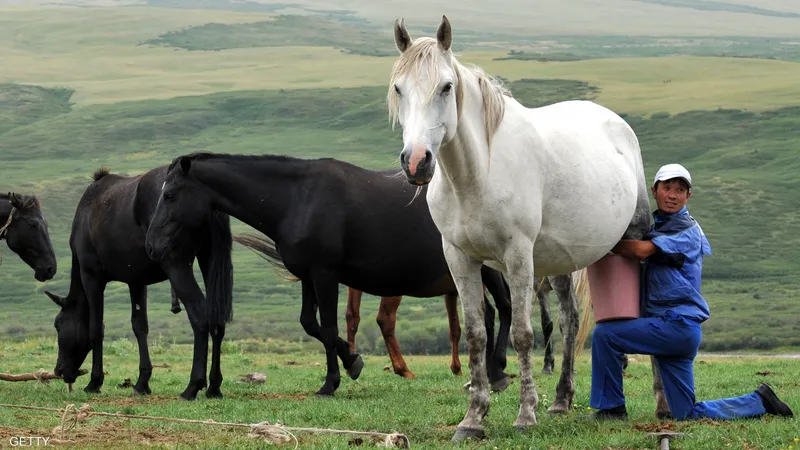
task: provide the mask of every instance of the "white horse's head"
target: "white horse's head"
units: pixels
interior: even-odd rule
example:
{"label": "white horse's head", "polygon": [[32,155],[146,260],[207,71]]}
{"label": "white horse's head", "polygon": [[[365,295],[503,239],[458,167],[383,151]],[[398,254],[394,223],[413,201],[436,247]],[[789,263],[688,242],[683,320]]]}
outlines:
{"label": "white horse's head", "polygon": [[404,147],[400,155],[400,163],[410,183],[420,185],[429,183],[435,171],[437,153],[441,145],[453,139],[457,130],[461,90],[458,85],[460,80],[459,69],[451,51],[452,33],[448,19],[444,16],[434,39],[426,37],[412,40],[402,20],[396,21],[394,27],[395,43],[402,56],[394,63],[387,99],[393,125],[399,122],[402,127]]}

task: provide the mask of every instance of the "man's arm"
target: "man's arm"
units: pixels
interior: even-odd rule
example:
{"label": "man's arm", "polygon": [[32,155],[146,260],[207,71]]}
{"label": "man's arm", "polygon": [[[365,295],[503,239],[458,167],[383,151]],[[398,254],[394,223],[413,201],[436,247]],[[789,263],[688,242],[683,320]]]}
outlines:
{"label": "man's arm", "polygon": [[639,240],[620,240],[611,251],[616,254],[630,258],[633,258],[641,260],[645,259],[656,253],[658,249],[651,241]]}
{"label": "man's arm", "polygon": [[677,268],[681,268],[685,261],[685,256],[681,253],[664,253],[652,241],[638,240],[622,240],[612,249],[612,253],[634,259],[643,260],[650,257],[653,261]]}

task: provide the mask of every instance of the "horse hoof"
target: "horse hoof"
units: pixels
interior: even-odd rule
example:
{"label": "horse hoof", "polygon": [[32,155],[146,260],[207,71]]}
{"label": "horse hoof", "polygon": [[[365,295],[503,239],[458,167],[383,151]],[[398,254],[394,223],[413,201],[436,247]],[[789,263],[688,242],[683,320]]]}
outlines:
{"label": "horse hoof", "polygon": [[461,428],[459,427],[454,435],[451,440],[451,442],[456,443],[460,443],[465,441],[469,439],[480,440],[487,438],[483,429]]}
{"label": "horse hoof", "polygon": [[569,412],[569,407],[561,403],[556,402],[552,404],[550,408],[548,409],[548,413],[553,414],[565,414]]}
{"label": "horse hoof", "polygon": [[657,419],[662,420],[671,420],[673,419],[673,415],[672,417],[671,412],[657,412],[656,415]]}
{"label": "horse hoof", "polygon": [[519,433],[522,434],[528,434],[530,430],[532,427],[532,425],[514,425],[515,430]]}
{"label": "horse hoof", "polygon": [[221,399],[224,397],[220,390],[218,389],[208,389],[205,394],[208,399]]}
{"label": "horse hoof", "polygon": [[552,368],[547,367],[542,369],[541,373],[547,375],[552,375],[553,373],[553,372]]}
{"label": "horse hoof", "polygon": [[462,375],[462,371],[461,367],[451,367],[451,373],[456,376],[460,376]]}
{"label": "horse hoof", "polygon": [[179,307],[174,307],[176,308],[172,308],[171,311],[173,314],[177,314],[181,312],[183,310]]}
{"label": "horse hoof", "polygon": [[358,355],[350,369],[346,371],[352,380],[356,380],[358,379],[363,368],[364,364],[362,357]]}
{"label": "horse hoof", "polygon": [[151,393],[151,389],[147,386],[139,387],[141,386],[134,386],[133,389],[134,393],[144,396],[145,395],[150,395]]}
{"label": "horse hoof", "polygon": [[334,392],[331,391],[326,389],[321,389],[314,394],[318,397],[326,398],[330,398],[334,397]]}
{"label": "horse hoof", "polygon": [[184,400],[190,401],[194,401],[196,398],[197,392],[188,390],[180,394],[180,398]]}
{"label": "horse hoof", "polygon": [[491,391],[496,393],[503,392],[512,382],[511,377],[506,376],[499,380],[495,381],[491,383]]}
{"label": "horse hoof", "polygon": [[416,377],[416,375],[412,372],[409,370],[407,370],[403,372],[398,374],[399,375],[404,378],[407,379],[415,379]]}
{"label": "horse hoof", "polygon": [[91,394],[97,394],[101,393],[100,387],[97,387],[89,385],[84,388],[84,392]]}

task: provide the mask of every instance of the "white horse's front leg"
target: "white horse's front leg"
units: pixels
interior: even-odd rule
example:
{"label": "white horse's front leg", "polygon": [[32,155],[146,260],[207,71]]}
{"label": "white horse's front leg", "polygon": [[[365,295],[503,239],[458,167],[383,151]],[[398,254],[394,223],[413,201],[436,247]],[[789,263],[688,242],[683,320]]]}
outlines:
{"label": "white horse's front leg", "polygon": [[483,291],[480,271],[482,263],[469,257],[456,247],[443,240],[444,254],[458,291],[462,306],[466,334],[467,346],[469,352],[470,384],[470,406],[464,418],[459,424],[451,441],[460,442],[469,438],[475,438],[482,439],[485,435],[482,420],[488,412],[490,400],[485,355],[487,336],[484,320],[484,310]]}
{"label": "white horse's front leg", "polygon": [[513,248],[506,258],[507,278],[510,288],[512,307],[512,323],[511,330],[513,347],[518,355],[521,381],[520,404],[519,414],[513,426],[520,432],[526,432],[528,428],[537,424],[535,410],[538,404],[538,395],[532,375],[531,362],[531,352],[533,344],[533,331],[531,325],[531,305],[534,287],[534,266],[532,244]]}

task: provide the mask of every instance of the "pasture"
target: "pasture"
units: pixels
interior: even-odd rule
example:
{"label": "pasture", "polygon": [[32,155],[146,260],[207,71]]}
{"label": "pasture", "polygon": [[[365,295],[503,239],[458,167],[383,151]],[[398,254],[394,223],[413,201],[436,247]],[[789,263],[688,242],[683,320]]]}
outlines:
{"label": "pasture", "polygon": [[[662,163],[681,161],[696,178],[690,210],[703,226],[714,252],[705,261],[703,293],[711,306],[711,319],[704,324],[703,352],[796,352],[800,345],[800,236],[800,216],[796,210],[800,165],[800,6],[789,0],[750,1],[612,0],[600,4],[591,0],[528,2],[509,0],[489,11],[476,0],[466,0],[457,8],[438,0],[386,4],[363,0],[298,0],[293,2],[204,0],[201,8],[192,0],[85,0],[24,2],[0,0],[0,189],[37,194],[42,201],[59,264],[58,275],[48,283],[35,282],[29,269],[0,242],[0,373],[53,369],[56,357],[53,323],[58,308],[43,295],[45,289],[66,296],[71,260],[67,241],[76,205],[94,170],[104,166],[117,173],[137,174],[194,151],[339,158],[372,169],[399,169],[400,130],[390,130],[385,101],[388,77],[395,56],[390,23],[403,15],[413,37],[432,34],[443,11],[453,23],[458,57],[502,78],[518,100],[531,107],[569,99],[592,99],[623,115],[640,138],[648,180]],[[468,378],[449,375],[447,319],[442,299],[405,298],[398,313],[397,337],[416,380],[404,380],[384,370],[386,349],[375,321],[378,299],[365,294],[357,345],[367,364],[358,382],[344,377],[334,400],[312,397],[324,375],[323,347],[300,327],[300,285],[282,279],[256,254],[234,244],[234,316],[223,347],[224,400],[178,401],[191,363],[191,331],[184,312],[172,315],[166,282],[149,288],[153,397],[141,399],[119,385],[138,371],[127,286],[111,282],[105,293],[105,385],[99,397],[82,393],[89,376],[80,377],[72,395],[61,382],[0,383],[0,402],[56,407],[87,402],[98,410],[234,422],[280,421],[287,425],[406,433],[414,448],[445,448],[469,401],[461,386]],[[693,434],[671,448],[800,448],[797,425],[783,420],[690,423],[654,422],[649,360],[638,356],[625,378],[632,424],[585,425],[575,420],[587,410],[590,367],[586,349],[577,369],[575,411],[560,419],[544,412],[555,393],[556,376],[539,375],[544,342],[534,307],[534,367],[540,398],[538,429],[522,438],[510,426],[517,412],[518,382],[503,394],[492,394],[492,408],[485,422],[491,439],[472,448],[653,448],[646,432],[666,428]],[[80,448],[107,448],[132,445],[264,448],[243,430],[93,418],[70,433]],[[798,359],[702,356],[695,367],[698,399],[738,395],[767,380],[796,411],[800,406]],[[0,409],[0,443],[14,435],[48,433],[59,423],[55,414]],[[344,448],[349,438],[300,434],[301,447]],[[250,371],[268,374],[263,386],[236,382]],[[340,285],[339,332],[344,335],[345,288]],[[514,351],[509,352],[509,373],[518,373]],[[234,234],[252,231],[233,219]],[[465,341],[462,337],[461,360],[468,375]],[[555,327],[556,355],[560,357],[561,335]]]}
{"label": "pasture", "polygon": [[[294,347],[290,353],[280,354],[270,342],[243,340],[223,344],[223,400],[207,400],[202,394],[192,403],[178,399],[191,363],[191,347],[156,341],[151,352],[155,368],[151,384],[154,393],[148,398],[137,397],[129,387],[119,387],[128,379],[135,384],[137,370],[135,345],[126,340],[106,341],[106,383],[102,393],[91,397],[81,390],[87,376],[79,377],[75,392],[69,395],[63,381],[0,383],[0,403],[21,404],[55,408],[88,403],[95,411],[240,423],[279,422],[288,427],[305,427],[404,433],[410,440],[412,449],[460,448],[448,442],[466,407],[469,398],[461,389],[469,374],[459,377],[450,375],[447,356],[407,356],[407,361],[419,378],[408,381],[382,369],[389,359],[378,356],[365,356],[365,367],[359,380],[344,380],[334,398],[320,399],[312,396],[324,376],[324,355]],[[759,420],[679,422],[654,420],[649,358],[635,356],[624,379],[631,423],[582,424],[577,418],[587,413],[590,367],[586,353],[577,364],[576,391],[573,411],[564,416],[551,416],[545,411],[554,396],[560,357],[556,358],[556,375],[541,375],[541,353],[534,358],[535,378],[540,399],[537,411],[538,426],[527,436],[518,435],[510,425],[517,413],[518,379],[504,393],[492,394],[491,410],[486,418],[488,441],[460,446],[470,448],[599,449],[632,449],[655,448],[654,440],[645,434],[659,430],[681,431],[692,436],[670,444],[673,449],[729,448],[734,449],[797,449],[800,436],[795,421],[769,417]],[[63,437],[75,441],[73,448],[209,448],[265,448],[265,444],[246,436],[249,429],[228,427],[95,417],[80,423]],[[767,381],[791,405],[800,403],[797,360],[762,357],[719,358],[699,356],[695,367],[698,400],[739,395]],[[49,369],[55,359],[55,342],[51,339],[36,339],[14,344],[0,344],[0,365],[15,374],[41,367]],[[60,416],[52,412],[21,411],[0,407],[0,440],[7,443],[10,436],[56,436],[50,431],[60,424]],[[300,448],[360,448],[347,446],[352,436],[320,435],[297,432]],[[265,373],[265,384],[242,383],[239,379],[253,372]],[[508,372],[517,374],[516,357],[510,355]],[[293,441],[280,448],[294,448]]]}

